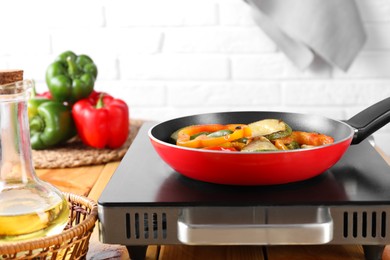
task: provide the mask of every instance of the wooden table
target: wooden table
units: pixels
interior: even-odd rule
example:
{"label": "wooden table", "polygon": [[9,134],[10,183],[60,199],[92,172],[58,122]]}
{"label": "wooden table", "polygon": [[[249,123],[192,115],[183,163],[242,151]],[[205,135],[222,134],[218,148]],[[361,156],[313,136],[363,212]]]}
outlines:
{"label": "wooden table", "polygon": [[[248,260],[252,259],[277,260],[281,259],[298,260],[361,260],[365,259],[362,247],[358,245],[350,245],[346,246],[336,245],[292,246],[196,246],[174,245],[165,245],[163,246],[149,246],[147,252],[146,259],[150,260],[155,259],[162,260],[175,259],[211,259],[215,260],[224,259],[243,259]],[[61,169],[41,169],[36,171],[40,178],[49,182],[58,187],[60,190],[86,196],[97,201],[101,193],[119,164],[119,162],[113,162],[108,164],[95,166]],[[98,231],[96,227],[94,233],[91,238],[90,245],[89,259],[130,259],[124,246],[115,245],[107,245],[101,244],[98,240]],[[383,260],[390,260],[390,245],[384,249]],[[390,157],[385,155],[379,148],[378,150],[390,165]]]}

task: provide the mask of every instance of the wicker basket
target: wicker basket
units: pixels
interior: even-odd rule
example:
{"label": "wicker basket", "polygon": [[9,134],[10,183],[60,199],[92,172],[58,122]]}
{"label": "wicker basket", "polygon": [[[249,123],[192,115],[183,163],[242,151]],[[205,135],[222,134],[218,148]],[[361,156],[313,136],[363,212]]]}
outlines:
{"label": "wicker basket", "polygon": [[70,217],[67,225],[63,232],[57,235],[36,239],[21,242],[9,243],[0,246],[0,259],[72,259],[85,259],[88,250],[89,240],[93,231],[97,217],[97,204],[93,201],[85,197],[69,193],[64,193],[69,202],[70,210]]}

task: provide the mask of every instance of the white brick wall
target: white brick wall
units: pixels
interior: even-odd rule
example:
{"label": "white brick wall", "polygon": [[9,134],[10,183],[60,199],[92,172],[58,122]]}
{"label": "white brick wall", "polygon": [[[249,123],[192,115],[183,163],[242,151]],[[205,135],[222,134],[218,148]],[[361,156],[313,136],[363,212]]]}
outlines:
{"label": "white brick wall", "polygon": [[[366,46],[347,73],[331,67],[318,59],[311,68],[303,72],[298,70],[277,47],[253,22],[249,8],[242,0],[85,0],[81,1],[37,0],[15,0],[11,1],[0,1],[0,29],[2,37],[0,44],[0,68],[24,68],[26,77],[37,80],[39,92],[46,89],[44,78],[46,68],[53,58],[61,52],[69,49],[79,53],[89,54],[98,65],[99,73],[96,89],[108,92],[129,102],[131,117],[160,120],[190,114],[215,111],[250,110],[277,110],[319,114],[338,119],[346,119],[373,103],[390,96],[390,0],[357,0],[368,36]],[[386,126],[375,134],[377,141],[390,155],[390,126]]]}

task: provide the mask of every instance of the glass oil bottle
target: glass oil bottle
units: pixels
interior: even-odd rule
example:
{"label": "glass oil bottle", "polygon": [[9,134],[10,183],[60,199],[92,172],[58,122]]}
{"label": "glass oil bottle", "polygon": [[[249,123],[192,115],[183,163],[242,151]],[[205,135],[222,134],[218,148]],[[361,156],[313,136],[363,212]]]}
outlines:
{"label": "glass oil bottle", "polygon": [[61,233],[68,221],[69,213],[68,203],[62,193],[53,186],[48,183],[44,182],[37,177],[33,166],[30,142],[29,126],[27,112],[27,101],[30,90],[33,86],[34,82],[30,80],[24,80],[0,86],[0,243],[14,242]]}

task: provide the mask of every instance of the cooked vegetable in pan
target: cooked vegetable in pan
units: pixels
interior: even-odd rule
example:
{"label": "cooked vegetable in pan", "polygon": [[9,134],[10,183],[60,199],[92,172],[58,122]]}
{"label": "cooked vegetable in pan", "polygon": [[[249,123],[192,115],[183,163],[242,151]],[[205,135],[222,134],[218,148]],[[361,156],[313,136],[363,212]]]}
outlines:
{"label": "cooked vegetable in pan", "polygon": [[266,119],[248,124],[230,124],[226,125],[218,124],[193,125],[182,128],[173,133],[171,137],[175,142],[179,146],[202,149],[224,151],[258,152],[267,151],[290,150],[314,147],[333,143],[334,139],[330,136],[323,134],[313,132],[293,131],[290,126],[281,120],[273,119]]}

